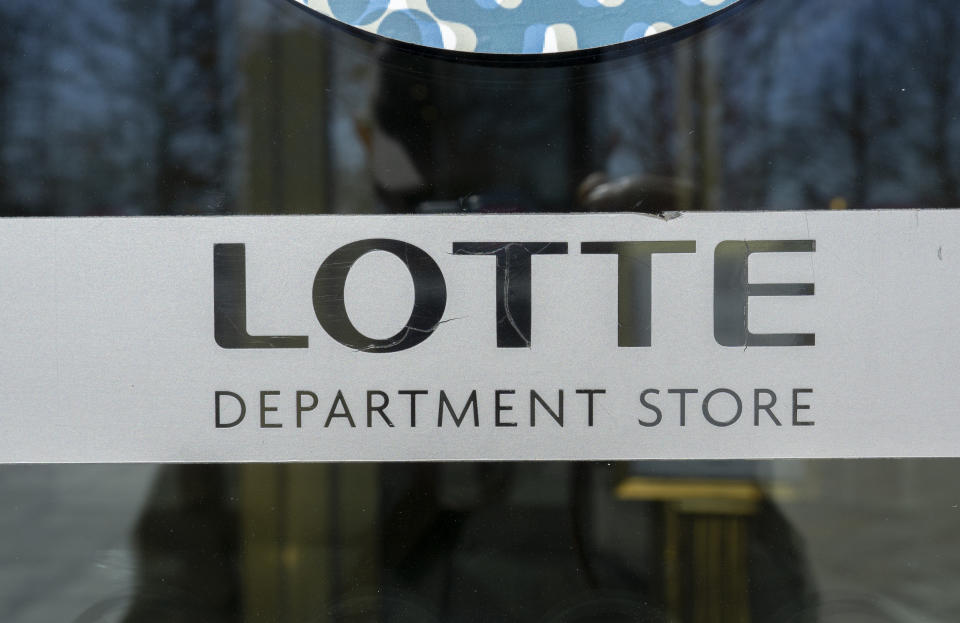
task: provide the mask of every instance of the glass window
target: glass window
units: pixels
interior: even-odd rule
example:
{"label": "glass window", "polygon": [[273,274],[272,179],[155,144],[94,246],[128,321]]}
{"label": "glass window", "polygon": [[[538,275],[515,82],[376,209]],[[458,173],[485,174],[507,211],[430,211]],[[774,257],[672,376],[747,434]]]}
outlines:
{"label": "glass window", "polygon": [[[497,58],[426,50],[361,34],[280,0],[77,0],[69,5],[8,0],[0,4],[0,216],[97,216],[339,213],[540,212],[930,208],[960,205],[960,49],[960,6],[950,0],[746,0],[705,21],[611,48],[532,58]],[[13,623],[125,621],[286,622],[654,621],[675,622],[951,622],[960,618],[957,459],[792,460],[761,461],[121,465],[7,465],[0,468],[0,620]]]}

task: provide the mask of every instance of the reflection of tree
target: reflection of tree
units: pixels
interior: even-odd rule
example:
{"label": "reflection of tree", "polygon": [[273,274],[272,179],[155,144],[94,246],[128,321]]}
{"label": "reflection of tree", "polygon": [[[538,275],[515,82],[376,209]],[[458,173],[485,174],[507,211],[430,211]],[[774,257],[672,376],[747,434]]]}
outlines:
{"label": "reflection of tree", "polygon": [[[42,120],[49,109],[50,92],[44,77],[50,73],[50,55],[42,43],[51,36],[49,27],[45,27],[42,10],[32,11],[26,2],[14,0],[0,4],[0,23],[3,29],[0,38],[0,146],[5,147],[0,153],[0,200],[14,201],[17,195],[32,194],[39,197],[41,191],[29,176],[24,179],[22,168],[17,162],[25,157],[32,158],[34,164],[48,164],[38,141],[23,140],[23,132],[18,121],[24,118],[38,130],[42,129]],[[7,148],[15,141],[17,149]]]}
{"label": "reflection of tree", "polygon": [[[866,75],[870,68],[864,40],[856,36],[848,45],[847,62],[846,67],[840,68],[833,66],[827,68],[824,81],[819,89],[820,121],[834,127],[847,143],[846,158],[850,174],[847,182],[853,207],[864,207],[867,203],[871,177],[870,140],[874,133],[874,113],[869,92],[870,85]],[[806,180],[805,193],[808,198],[822,205],[828,199],[819,195],[818,190],[811,180]]]}
{"label": "reflection of tree", "polygon": [[934,200],[942,204],[957,203],[960,190],[955,159],[956,155],[957,87],[960,82],[960,61],[958,57],[957,37],[960,32],[960,17],[956,2],[949,0],[928,0],[915,6],[913,15],[914,27],[904,29],[903,24],[890,24],[890,30],[896,32],[912,48],[924,51],[925,61],[908,65],[916,74],[916,82],[912,89],[920,91],[912,110],[902,111],[907,115],[921,113],[926,115],[926,129],[923,135],[926,139],[914,144],[923,163],[934,171],[939,182],[934,192]]}
{"label": "reflection of tree", "polygon": [[960,20],[955,4],[946,0],[907,4],[894,0],[862,0],[839,7],[824,5],[817,1],[806,4],[805,23],[796,26],[809,32],[794,51],[797,56],[794,65],[809,74],[787,89],[797,106],[786,112],[779,126],[787,139],[783,152],[790,166],[785,172],[797,179],[804,207],[822,207],[833,197],[843,197],[854,207],[881,205],[955,204],[958,199],[958,182],[954,164],[955,136],[952,106],[956,100],[958,71],[955,39]]}
{"label": "reflection of tree", "polygon": [[[690,175],[695,185],[721,184],[723,193],[699,187],[694,204],[730,209],[821,208],[837,198],[836,206],[956,205],[960,200],[957,108],[960,68],[955,39],[960,29],[960,12],[951,0],[907,4],[898,0],[804,1],[772,0],[752,3],[719,26],[623,60],[604,78],[609,98],[603,111],[615,147],[608,158],[608,170],[621,175]],[[710,135],[720,135],[720,174],[715,183],[705,169],[715,161]]]}
{"label": "reflection of tree", "polygon": [[[7,145],[10,112],[9,99],[5,94],[9,93],[14,81],[11,70],[14,66],[14,60],[19,54],[20,41],[18,37],[12,36],[0,37],[0,146]],[[17,5],[0,3],[0,23],[4,23],[13,32],[22,32],[22,17],[17,10]],[[0,149],[0,203],[7,199],[8,177],[5,158],[6,154]]]}
{"label": "reflection of tree", "polygon": [[[20,54],[20,39],[15,36],[0,36],[0,146],[7,145],[10,111],[9,98],[5,94],[9,93],[14,82],[13,70],[15,66],[15,60]],[[13,32],[22,32],[24,19],[16,4],[8,4],[0,3],[0,23],[6,24],[6,28]],[[8,176],[6,164],[6,154],[0,149],[0,202],[4,201],[7,197]]]}
{"label": "reflection of tree", "polygon": [[955,39],[960,20],[954,3],[942,0],[907,5],[890,0],[862,0],[847,17],[851,26],[838,36],[835,46],[838,52],[825,67],[818,84],[816,116],[810,120],[820,135],[830,135],[843,143],[837,148],[842,157],[831,161],[837,177],[842,174],[845,180],[831,189],[815,178],[805,180],[806,193],[818,202],[827,200],[830,189],[848,196],[852,205],[860,208],[871,204],[928,203],[944,205],[958,202],[958,183],[954,163],[953,105],[956,100],[958,69]]}
{"label": "reflection of tree", "polygon": [[7,167],[0,176],[0,195],[10,211],[32,214],[160,213],[208,211],[223,203],[224,171],[231,138],[225,121],[230,91],[225,88],[230,40],[225,26],[226,8],[220,0],[160,0],[152,3],[82,0],[71,4],[69,11],[57,6],[11,0],[0,7],[3,37],[0,46],[0,164]]}
{"label": "reflection of tree", "polygon": [[[757,209],[765,205],[783,140],[770,97],[782,76],[782,60],[792,42],[792,33],[803,3],[761,2],[743,16],[724,22],[722,29],[709,29],[699,35],[657,46],[650,52],[614,64],[605,76],[609,97],[604,113],[611,129],[611,167],[616,172],[671,178],[688,177],[693,189],[693,208]],[[730,205],[723,204],[722,197],[730,197]]]}
{"label": "reflection of tree", "polygon": [[146,197],[154,202],[153,209],[158,212],[194,210],[199,206],[188,205],[203,199],[196,194],[212,184],[222,183],[222,167],[226,145],[223,134],[223,78],[220,58],[222,41],[217,37],[218,16],[220,9],[218,0],[166,0],[161,10],[154,6],[133,2],[121,4],[131,26],[125,46],[139,70],[127,86],[129,95],[146,115],[144,122],[151,154]]}
{"label": "reflection of tree", "polygon": [[781,65],[796,44],[794,31],[803,20],[802,3],[773,2],[764,6],[756,19],[735,20],[726,31],[722,47],[723,122],[724,126],[723,149],[729,178],[726,182],[733,209],[759,209],[767,206],[779,155],[789,147],[778,127],[776,104],[772,95],[783,76]]}

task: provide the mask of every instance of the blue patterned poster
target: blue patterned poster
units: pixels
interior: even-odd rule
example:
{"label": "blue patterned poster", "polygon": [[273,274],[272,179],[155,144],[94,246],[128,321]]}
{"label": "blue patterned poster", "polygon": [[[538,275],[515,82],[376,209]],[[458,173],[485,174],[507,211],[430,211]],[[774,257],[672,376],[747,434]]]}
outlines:
{"label": "blue patterned poster", "polygon": [[734,4],[739,0],[297,0],[302,4],[322,14],[354,27],[392,39],[442,49],[493,54],[542,54],[593,48],[639,39],[690,23]]}

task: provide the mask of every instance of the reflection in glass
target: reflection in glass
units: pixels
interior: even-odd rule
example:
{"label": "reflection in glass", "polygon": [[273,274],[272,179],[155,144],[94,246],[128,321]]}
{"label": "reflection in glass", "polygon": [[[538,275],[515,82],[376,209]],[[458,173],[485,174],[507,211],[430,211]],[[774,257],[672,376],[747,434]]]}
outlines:
{"label": "reflection in glass", "polygon": [[560,62],[485,62],[401,49],[357,36],[277,0],[164,0],[147,4],[78,0],[70,11],[13,0],[0,7],[3,36],[0,48],[0,197],[4,214],[47,215],[278,213],[411,211],[730,210],[955,206],[958,200],[960,122],[955,118],[960,69],[953,40],[959,16],[951,1],[852,0],[840,6],[828,0],[745,2],[719,19],[605,52],[585,52]]}
{"label": "reflection in glass", "polygon": [[186,466],[8,466],[0,469],[0,490],[8,504],[2,516],[8,537],[0,540],[0,614],[4,621],[481,621],[953,621],[960,605],[952,588],[960,559],[956,541],[956,460],[763,461],[591,463],[508,463]]}
{"label": "reflection in glass", "polygon": [[[67,9],[51,3],[0,2],[0,213],[4,216],[444,212],[737,210],[956,207],[960,201],[960,55],[955,54],[960,11],[951,0],[746,0],[721,18],[620,48],[539,62],[478,62],[384,44],[322,21],[281,0],[158,0],[148,3],[77,0]],[[10,466],[1,467],[0,618],[3,622],[190,621],[443,621],[705,621],[957,621],[957,462],[953,460],[834,461],[340,465]],[[632,319],[624,339],[642,340],[644,319]]]}

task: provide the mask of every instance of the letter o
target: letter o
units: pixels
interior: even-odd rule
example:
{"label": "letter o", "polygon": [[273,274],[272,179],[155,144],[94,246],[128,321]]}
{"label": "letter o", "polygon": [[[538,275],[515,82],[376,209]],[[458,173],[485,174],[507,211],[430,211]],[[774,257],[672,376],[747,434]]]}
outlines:
{"label": "letter o", "polygon": [[[704,398],[702,404],[702,411],[705,418],[714,426],[723,427],[729,426],[738,421],[742,414],[742,401],[736,392],[726,388],[719,388],[711,391]],[[736,414],[728,421],[724,422],[716,419],[710,414],[709,407],[710,400],[718,393],[725,393],[732,396],[736,402],[737,407]]]}
{"label": "letter o", "polygon": [[[432,258],[421,249],[408,243],[391,239],[365,239],[342,246],[327,257],[318,270],[314,281],[312,294],[315,313],[322,327],[333,339],[346,346],[362,351],[388,353],[408,349],[422,342],[430,336],[442,318],[446,303],[446,286],[441,270]],[[348,317],[345,302],[345,286],[348,273],[358,259],[368,253],[376,250],[389,252],[401,260],[410,272],[414,286],[414,303],[407,325],[389,339],[375,339],[364,335],[357,330]]]}

